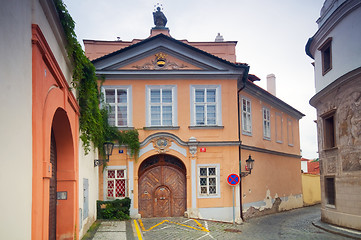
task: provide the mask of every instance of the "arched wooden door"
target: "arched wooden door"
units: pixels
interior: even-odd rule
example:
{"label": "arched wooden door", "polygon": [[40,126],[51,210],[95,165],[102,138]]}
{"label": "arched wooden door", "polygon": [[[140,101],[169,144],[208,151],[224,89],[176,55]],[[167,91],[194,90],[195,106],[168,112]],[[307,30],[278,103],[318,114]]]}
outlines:
{"label": "arched wooden door", "polygon": [[57,197],[57,176],[56,178],[57,172],[57,160],[56,145],[54,135],[52,130],[51,136],[50,157],[50,162],[52,166],[52,175],[50,179],[49,194],[49,240],[53,240],[56,239],[56,213],[57,205],[56,207]]}
{"label": "arched wooden door", "polygon": [[178,159],[169,155],[158,155],[149,158],[142,163],[139,169],[139,192],[138,196],[139,204],[139,212],[142,217],[160,217],[183,216],[186,209],[186,177],[184,164]]}

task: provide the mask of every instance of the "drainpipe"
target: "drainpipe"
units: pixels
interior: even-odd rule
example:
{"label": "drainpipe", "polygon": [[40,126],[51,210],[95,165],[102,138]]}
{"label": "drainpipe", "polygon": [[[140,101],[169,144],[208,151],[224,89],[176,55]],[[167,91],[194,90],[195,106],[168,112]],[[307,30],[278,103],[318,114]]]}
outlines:
{"label": "drainpipe", "polygon": [[[249,68],[249,66],[247,66],[243,75],[242,80],[243,84],[241,88],[237,90],[237,98],[238,116],[238,128],[239,150],[239,176],[241,176],[241,143],[242,145],[241,138],[241,122],[240,103],[240,92],[246,87],[246,83],[248,78]],[[240,216],[243,221],[244,221],[243,217],[242,198],[242,180],[240,179],[241,180],[239,184],[240,198]]]}

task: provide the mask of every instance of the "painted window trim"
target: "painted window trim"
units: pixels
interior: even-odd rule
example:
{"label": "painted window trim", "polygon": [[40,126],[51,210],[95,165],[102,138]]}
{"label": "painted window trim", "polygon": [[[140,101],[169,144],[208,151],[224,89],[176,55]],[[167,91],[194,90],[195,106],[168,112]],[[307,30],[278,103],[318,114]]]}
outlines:
{"label": "painted window trim", "polygon": [[[276,142],[282,144],[283,142],[283,117],[282,113],[276,112],[275,115],[275,128]],[[277,120],[277,116],[281,117],[280,118],[280,129],[281,127],[280,131],[280,135],[282,136],[278,136]],[[277,140],[280,139],[282,140]]]}
{"label": "painted window trim", "polygon": [[[103,199],[106,200],[125,199],[123,198],[128,197],[130,196],[129,187],[129,180],[128,175],[127,166],[123,165],[118,165],[120,166],[107,166],[104,172],[103,173]],[[126,188],[125,193],[126,191],[126,195],[125,197],[115,198],[108,198],[107,195],[107,176],[106,172],[109,170],[124,170],[125,172],[125,176]]]}
{"label": "painted window trim", "polygon": [[[150,128],[151,127],[176,127],[178,126],[177,115],[177,85],[146,85],[146,127]],[[151,125],[151,115],[150,106],[151,108],[150,99],[150,91],[154,89],[170,89],[172,92],[172,125]]]}
{"label": "painted window trim", "polygon": [[[243,135],[252,136],[253,127],[252,122],[252,101],[248,98],[244,96],[241,96],[241,101],[240,105],[241,109],[241,123],[242,133]],[[250,112],[245,112],[246,114],[250,116],[250,124],[249,122],[250,127],[250,131],[246,131],[244,128],[244,122],[245,120],[243,116],[244,111],[243,108],[243,100],[246,100],[250,105]]]}
{"label": "painted window trim", "polygon": [[[205,199],[210,198],[221,198],[220,185],[220,164],[197,164],[197,198],[201,198]],[[200,168],[204,168],[203,167],[209,168],[214,167],[216,170],[216,184],[217,184],[216,188],[217,194],[211,195],[202,195],[200,192],[200,172]]]}
{"label": "painted window trim", "polygon": [[[195,127],[203,127],[222,126],[222,102],[221,89],[221,85],[190,85],[190,119],[190,128]],[[196,123],[195,96],[195,91],[198,89],[215,89],[216,91],[216,124],[214,125],[210,125],[206,124],[202,125],[197,125]]]}
{"label": "painted window trim", "polygon": [[[293,147],[294,145],[294,136],[293,131],[294,133],[293,124],[294,126],[293,122],[293,119],[289,118],[287,118],[287,131],[288,145]],[[291,123],[291,125],[288,124]]]}
{"label": "painted window trim", "polygon": [[[271,140],[271,112],[269,108],[267,107],[263,107],[262,110],[262,114],[263,122],[262,120],[263,128],[263,139],[267,140]],[[265,128],[265,121],[268,121],[269,127],[269,136],[266,136],[265,133],[266,129]],[[264,111],[267,111],[269,116],[269,119],[268,120],[264,118]]]}
{"label": "painted window trim", "polygon": [[132,86],[130,85],[106,85],[101,87],[101,91],[104,98],[104,103],[106,103],[106,99],[105,90],[110,89],[117,89],[126,90],[127,92],[127,125],[125,126],[118,126],[116,120],[116,124],[115,127],[120,128],[131,128],[133,127],[132,114],[133,116],[132,95]]}

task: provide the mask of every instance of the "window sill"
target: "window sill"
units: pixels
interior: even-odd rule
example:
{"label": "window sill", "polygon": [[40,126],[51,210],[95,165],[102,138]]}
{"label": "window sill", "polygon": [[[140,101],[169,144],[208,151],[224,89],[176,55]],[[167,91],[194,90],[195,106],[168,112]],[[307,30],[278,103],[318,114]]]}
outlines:
{"label": "window sill", "polygon": [[252,136],[252,133],[248,132],[243,132],[242,130],[242,135],[251,136]]}
{"label": "window sill", "polygon": [[188,126],[189,129],[222,129],[225,127],[223,126],[217,126],[213,125],[215,126],[209,125],[204,125],[200,126]]}
{"label": "window sill", "polygon": [[177,130],[181,127],[177,126],[156,126],[152,127],[144,127],[143,130]]}
{"label": "window sill", "polygon": [[216,198],[220,198],[220,195],[198,195],[198,198],[201,199]]}
{"label": "window sill", "polygon": [[263,137],[263,140],[271,141],[271,138],[265,137]]}
{"label": "window sill", "polygon": [[338,149],[337,145],[336,147],[326,148],[322,150],[328,152],[329,151],[333,151],[338,150]]}
{"label": "window sill", "polygon": [[119,130],[124,130],[122,131],[127,130],[134,130],[134,127],[115,127]]}
{"label": "window sill", "polygon": [[336,209],[336,206],[331,204],[325,204],[325,207],[329,208]]}

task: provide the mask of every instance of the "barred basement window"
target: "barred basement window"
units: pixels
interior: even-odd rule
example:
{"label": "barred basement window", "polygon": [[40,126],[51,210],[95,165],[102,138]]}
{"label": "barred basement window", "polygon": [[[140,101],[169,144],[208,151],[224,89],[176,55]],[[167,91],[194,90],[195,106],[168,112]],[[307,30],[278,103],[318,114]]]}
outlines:
{"label": "barred basement window", "polygon": [[122,198],[126,197],[127,193],[126,178],[126,170],[124,169],[121,169],[117,170],[107,170],[105,174],[106,174],[107,192],[107,198],[111,199],[118,198]]}
{"label": "barred basement window", "polygon": [[216,195],[217,193],[217,174],[216,167],[200,167],[199,170],[199,181],[200,195],[207,195],[205,196],[212,195]]}
{"label": "barred basement window", "polygon": [[326,177],[325,180],[325,187],[326,203],[330,205],[335,205],[335,178],[333,177]]}

